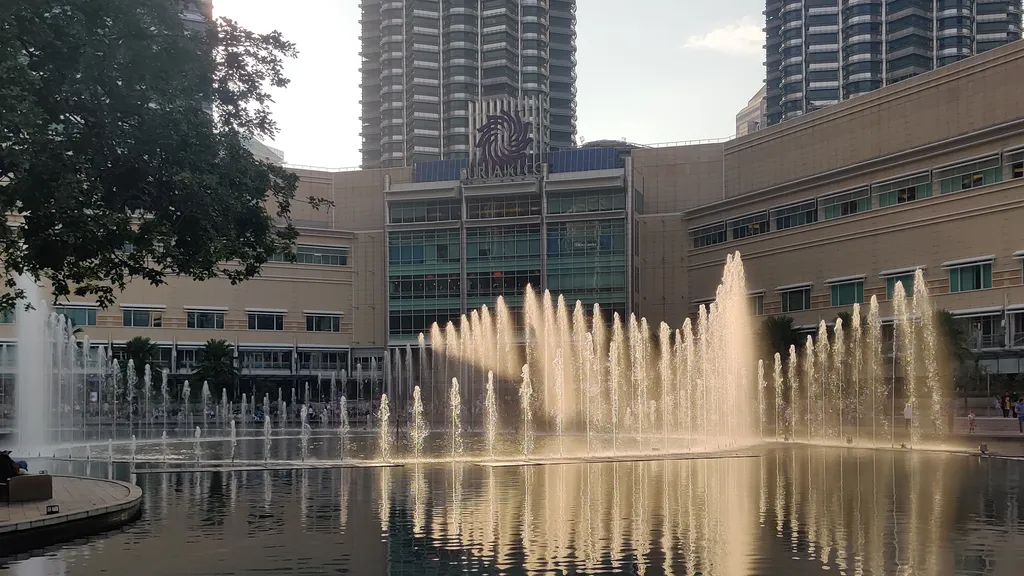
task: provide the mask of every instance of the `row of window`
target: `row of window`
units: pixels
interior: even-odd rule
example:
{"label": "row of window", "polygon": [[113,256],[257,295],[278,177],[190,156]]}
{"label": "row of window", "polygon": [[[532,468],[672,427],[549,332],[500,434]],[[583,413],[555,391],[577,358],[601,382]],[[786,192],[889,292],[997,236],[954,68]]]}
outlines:
{"label": "row of window", "polygon": [[[159,328],[163,327],[163,310],[125,308],[122,312],[122,327]],[[208,311],[188,310],[186,328],[195,329],[224,329],[226,312],[220,311]],[[77,306],[56,306],[54,312],[67,318],[73,326],[97,326],[97,308]],[[260,330],[283,331],[284,313],[271,313],[249,312],[247,316],[248,330]],[[341,332],[341,315],[333,314],[305,314],[307,332]],[[12,310],[1,314],[0,323],[14,323],[15,315]]]}
{"label": "row of window", "polygon": [[[992,260],[985,260],[944,266],[948,272],[950,292],[965,292],[992,288]],[[865,302],[863,278],[830,282],[830,307],[848,306]],[[784,289],[779,291],[781,297],[783,314],[811,309],[811,284]],[[884,278],[886,285],[886,299],[893,300],[897,284],[902,284],[905,294],[909,297],[914,293],[914,272],[887,274]]]}
{"label": "row of window", "polygon": [[[625,209],[625,192],[620,188],[600,189],[550,193],[547,200],[548,214],[590,213],[612,211]],[[491,197],[471,197],[466,199],[466,219],[477,219],[505,218],[540,215],[541,200],[539,195],[514,195]],[[456,221],[461,219],[461,202],[457,199],[441,199],[437,200],[397,201],[388,204],[389,224]]]}
{"label": "row of window", "polygon": [[[822,198],[804,200],[793,204],[691,229],[689,233],[693,249],[700,248],[780,230],[816,223],[819,219],[830,220],[868,211],[874,208],[885,208],[931,197],[935,188],[941,194],[948,194],[996,183],[1002,180],[1004,166],[1008,168],[1011,179],[1024,178],[1024,149],[950,167],[899,178]],[[877,207],[873,204],[877,197]]]}
{"label": "row of window", "polygon": [[[349,248],[337,246],[332,247],[313,245],[297,245],[294,252],[295,263],[335,266],[349,266]],[[270,262],[285,262],[289,261],[286,254],[280,253],[270,258]]]}

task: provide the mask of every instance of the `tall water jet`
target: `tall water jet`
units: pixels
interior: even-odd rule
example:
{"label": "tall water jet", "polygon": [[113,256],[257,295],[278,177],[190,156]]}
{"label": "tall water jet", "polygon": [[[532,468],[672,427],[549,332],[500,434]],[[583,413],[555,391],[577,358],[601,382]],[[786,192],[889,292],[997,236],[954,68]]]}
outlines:
{"label": "tall water jet", "polygon": [[612,440],[612,449],[613,453],[617,451],[617,444],[618,422],[620,406],[619,392],[622,386],[623,378],[623,360],[624,338],[621,319],[616,311],[613,315],[612,337],[609,345],[608,362],[609,366],[608,378]]}
{"label": "tall water jet", "polygon": [[528,365],[523,364],[521,373],[522,381],[520,389],[520,397],[522,420],[522,447],[524,458],[529,458],[532,450],[533,441],[531,400],[532,398],[532,388]]}
{"label": "tall water jet", "polygon": [[143,370],[143,387],[142,391],[143,405],[143,409],[140,416],[141,420],[151,427],[153,423],[153,415],[151,411],[152,381],[152,376],[151,369],[149,364],[145,364]]}
{"label": "tall water jet", "polygon": [[672,396],[675,391],[674,357],[671,350],[671,329],[667,323],[661,322],[659,328],[659,371],[661,404],[662,414],[661,412],[663,443],[663,450],[668,450],[669,422],[673,405]]}
{"label": "tall water jet", "polygon": [[202,433],[201,429],[197,426],[194,431],[194,454],[197,462],[201,462],[202,454],[201,441]]}
{"label": "tall water jet", "polygon": [[270,406],[269,393],[264,395],[263,406],[263,421],[264,443],[264,460],[268,462],[270,454],[272,427],[271,423]]}
{"label": "tall water jet", "polygon": [[[203,429],[208,429],[207,415],[210,399],[210,391],[208,381],[204,381],[201,390],[202,413],[203,425]],[[269,411],[264,411],[268,418],[269,416]]]}
{"label": "tall water jet", "polygon": [[221,393],[220,409],[218,412],[221,426],[225,425],[225,423],[231,416],[228,405],[227,392],[226,388],[222,388]]}
{"label": "tall water jet", "polygon": [[235,458],[235,452],[237,444],[237,437],[236,424],[233,419],[230,423],[230,437],[229,435],[230,443],[230,461],[234,462]]}
{"label": "tall water jet", "polygon": [[412,422],[410,427],[411,443],[415,460],[421,459],[424,442],[428,433],[421,395],[421,389],[418,385],[413,388]]}
{"label": "tall water jet", "polygon": [[[161,371],[161,411],[162,429],[166,429],[166,426],[169,413],[168,404],[169,397],[168,388],[168,381],[167,374]],[[148,399],[151,394],[152,386],[152,379],[148,363],[144,371],[144,396]]]}
{"label": "tall water jet", "polygon": [[783,405],[783,384],[782,361],[780,353],[774,353],[773,377],[774,399],[775,436],[777,440],[780,438],[780,415]]}
{"label": "tall water jet", "polygon": [[[16,407],[18,442],[23,447],[40,449],[49,444],[50,412],[49,407],[51,403],[49,398],[52,356],[50,352],[50,337],[47,329],[50,316],[38,286],[29,276],[23,274],[16,276],[16,286],[24,292],[29,308],[22,301],[16,304],[16,327],[18,342],[16,347],[17,361],[17,392],[15,396]],[[60,413],[60,406],[58,401],[58,418]]]}
{"label": "tall water jet", "polygon": [[921,392],[926,394],[930,398],[932,427],[940,436],[946,434],[946,425],[945,412],[948,408],[942,383],[942,379],[939,373],[939,360],[937,354],[939,348],[936,323],[935,311],[932,307],[922,269],[918,269],[915,273],[914,288],[914,312],[920,323],[921,337],[922,362],[925,370],[925,378]]}
{"label": "tall water jet", "polygon": [[340,457],[344,460],[348,435],[350,431],[350,426],[348,416],[348,405],[346,396],[343,394],[339,400],[339,423],[338,432],[340,448]]}
{"label": "tall water jet", "polygon": [[160,441],[161,445],[161,452],[162,456],[165,460],[169,459],[169,453],[168,438],[166,430],[161,431],[161,437]]}
{"label": "tall water jet", "polygon": [[[916,401],[916,364],[914,319],[911,311],[908,307],[905,288],[901,282],[897,282],[894,289],[893,302],[895,320],[894,327],[894,347],[892,401],[892,416],[895,421],[897,412],[895,386],[897,357],[903,369],[905,402],[911,407],[912,416],[910,424],[910,436],[911,442],[918,440],[919,432],[915,416],[919,411]],[[891,431],[890,444],[895,446],[895,433]]]}
{"label": "tall water jet", "polygon": [[838,437],[841,439],[845,438],[844,431],[844,405],[846,397],[844,390],[845,342],[845,334],[843,328],[843,319],[837,317],[834,330],[834,344],[832,348],[832,380],[834,387],[834,395],[838,412]]}
{"label": "tall water jet", "polygon": [[190,403],[191,391],[190,385],[188,380],[185,380],[182,387],[182,419],[185,425],[191,427],[191,407]]}
{"label": "tall water jet", "polygon": [[863,330],[860,303],[854,303],[852,313],[851,342],[853,357],[853,361],[850,370],[854,381],[853,383],[855,390],[854,397],[856,400],[855,407],[856,435],[859,441],[861,438],[861,413],[863,406],[863,400],[861,384],[861,376],[863,356]]}
{"label": "tall water jet", "polygon": [[311,434],[311,428],[308,422],[308,407],[303,403],[300,407],[300,442],[301,458],[303,462],[307,459],[309,439]]}
{"label": "tall water jet", "polygon": [[757,372],[758,384],[759,410],[759,428],[761,439],[764,436],[763,431],[765,416],[764,412],[765,404],[766,381],[764,374],[764,364],[763,360],[758,360],[758,367]]}
{"label": "tall water jet", "polygon": [[559,456],[564,455],[564,444],[563,446],[565,413],[564,371],[562,350],[560,349],[555,352],[552,370],[554,380],[555,396],[555,405],[554,414],[555,432],[558,444]]}
{"label": "tall water jet", "polygon": [[495,455],[495,446],[498,429],[498,421],[496,401],[493,382],[494,376],[493,371],[489,371],[486,387],[485,400],[485,430],[488,456],[493,459]]}
{"label": "tall water jet", "polygon": [[388,398],[387,394],[382,394],[378,414],[379,427],[378,432],[378,446],[381,461],[386,462],[390,461],[390,438],[389,421],[390,411]]}
{"label": "tall water jet", "polygon": [[456,459],[456,455],[462,452],[461,415],[461,399],[459,391],[459,383],[457,378],[452,378],[452,382],[449,397],[450,442],[452,460]]}
{"label": "tall water jet", "polygon": [[812,401],[814,394],[815,384],[815,350],[812,336],[808,335],[805,342],[804,369],[804,375],[803,380],[806,393],[806,401],[805,408],[807,441],[811,440],[813,434],[812,417],[815,411]]}
{"label": "tall water jet", "polygon": [[[882,343],[882,329],[877,296],[872,295],[869,306],[868,323],[868,333],[866,347],[868,352],[867,357],[868,364],[867,371],[872,423],[872,443],[877,442],[877,432],[879,413],[885,399],[885,383],[882,377],[882,360],[883,356]],[[885,432],[886,420],[882,418],[883,433]]]}
{"label": "tall water jet", "polygon": [[815,344],[815,350],[817,358],[817,364],[819,371],[819,380],[816,384],[818,392],[817,401],[819,405],[815,411],[815,417],[819,419],[819,440],[823,441],[829,436],[826,415],[828,408],[829,369],[830,346],[826,323],[823,319],[819,324],[817,340]]}

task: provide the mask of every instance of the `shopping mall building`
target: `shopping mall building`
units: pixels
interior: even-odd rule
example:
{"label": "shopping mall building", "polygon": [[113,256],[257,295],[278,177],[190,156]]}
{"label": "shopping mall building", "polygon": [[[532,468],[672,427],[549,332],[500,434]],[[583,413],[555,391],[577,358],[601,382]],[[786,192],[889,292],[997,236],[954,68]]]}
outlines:
{"label": "shopping mall building", "polygon": [[[160,346],[161,363],[180,379],[189,376],[202,343],[215,337],[235,344],[243,380],[285,385],[344,370],[350,376],[383,364],[387,348],[406,347],[435,322],[442,324],[501,297],[516,311],[527,284],[613,311],[639,313],[655,325],[662,320],[676,326],[712,298],[727,254],[742,252],[753,310],[760,316],[787,314],[807,329],[877,295],[888,318],[893,285],[921,268],[937,305],[964,318],[988,372],[1019,373],[1024,345],[1024,44],[1017,42],[749,135],[718,143],[657,147],[602,146],[547,153],[539,130],[513,166],[493,170],[488,154],[403,168],[337,171],[293,167],[302,180],[296,198],[330,198],[335,206],[318,211],[298,202],[292,214],[300,231],[295,262],[271,261],[259,277],[236,287],[221,278],[200,283],[179,278],[160,288],[133,282],[112,308],[100,309],[93,302],[74,300],[59,308],[83,328],[93,346],[117,348],[134,336],[147,336]],[[0,326],[5,383],[14,377],[15,325]],[[529,118],[544,112],[530,102],[511,105]],[[486,124],[497,109],[484,107],[472,113]]]}

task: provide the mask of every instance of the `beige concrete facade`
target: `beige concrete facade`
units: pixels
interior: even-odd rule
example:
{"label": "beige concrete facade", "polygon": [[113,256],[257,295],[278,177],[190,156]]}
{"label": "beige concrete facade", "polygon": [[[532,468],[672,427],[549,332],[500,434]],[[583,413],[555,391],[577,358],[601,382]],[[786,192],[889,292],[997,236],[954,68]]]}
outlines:
{"label": "beige concrete facade", "polygon": [[[1024,146],[1024,44],[1018,42],[778,126],[719,145],[634,151],[635,181],[644,201],[637,217],[640,236],[633,275],[640,277],[638,311],[654,323],[664,319],[677,325],[683,316],[695,314],[698,304],[713,297],[727,253],[742,253],[750,291],[763,291],[763,316],[783,313],[781,287],[810,283],[810,308],[784,312],[808,327],[823,319],[829,321],[849,306],[833,306],[830,280],[862,276],[864,304],[875,294],[882,302],[881,316],[892,316],[883,273],[921,266],[937,305],[966,318],[991,317],[978,347],[994,352],[1024,345],[1024,286],[1021,271],[1024,252],[1024,174],[1021,170]],[[931,186],[930,197],[885,206],[877,186],[907,176],[922,176]],[[991,264],[991,288],[953,292],[950,270],[964,264],[965,258]],[[810,200],[816,222],[781,229],[778,209],[789,207]],[[950,168],[978,161],[995,162],[986,174],[964,174],[942,183]],[[765,215],[757,234],[737,238],[730,225],[752,215]],[[725,233],[699,247],[690,236],[694,230],[721,223]],[[828,207],[834,196],[848,192],[868,196],[855,209]]]}
{"label": "beige concrete facade", "polygon": [[[314,363],[304,370],[297,359],[296,375],[355,368],[346,358],[381,357],[386,343],[386,296],[384,216],[383,195],[385,176],[398,183],[412,179],[412,169],[349,171],[327,171],[294,168],[301,180],[293,207],[292,219],[300,231],[297,247],[348,248],[346,265],[276,262],[265,264],[259,277],[235,286],[222,277],[204,282],[172,277],[166,285],[155,287],[143,282],[131,282],[112,308],[96,310],[96,324],[81,327],[93,343],[120,344],[136,336],[149,337],[163,348],[165,361],[174,373],[188,373],[190,366],[173,352],[197,348],[210,339],[225,339],[243,350],[274,350],[343,352],[341,366]],[[160,327],[124,327],[123,314],[125,309],[149,310],[161,316]],[[247,315],[252,312],[283,314],[282,330],[250,330]],[[223,329],[188,328],[188,311],[223,313]],[[308,314],[340,316],[338,332],[307,332],[306,318]],[[243,364],[243,375],[286,375],[291,371],[284,367],[246,368]],[[0,345],[11,345],[16,339],[16,325],[4,324],[0,326]],[[311,195],[333,201],[333,207],[314,210],[307,201]],[[90,300],[72,297],[67,306],[96,307]]]}

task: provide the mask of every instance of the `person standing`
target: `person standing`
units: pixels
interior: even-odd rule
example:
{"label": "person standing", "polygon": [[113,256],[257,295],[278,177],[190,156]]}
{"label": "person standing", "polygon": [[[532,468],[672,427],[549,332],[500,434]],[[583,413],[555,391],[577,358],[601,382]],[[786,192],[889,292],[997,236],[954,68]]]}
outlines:
{"label": "person standing", "polygon": [[1002,401],[1002,410],[1004,418],[1009,418],[1012,406],[1012,402],[1009,394],[1004,394]]}
{"label": "person standing", "polygon": [[904,411],[905,429],[910,432],[912,423],[913,413],[911,402],[907,402],[905,406]]}
{"label": "person standing", "polygon": [[1024,435],[1024,396],[1018,399],[1016,406],[1016,413],[1018,421],[1020,433]]}

